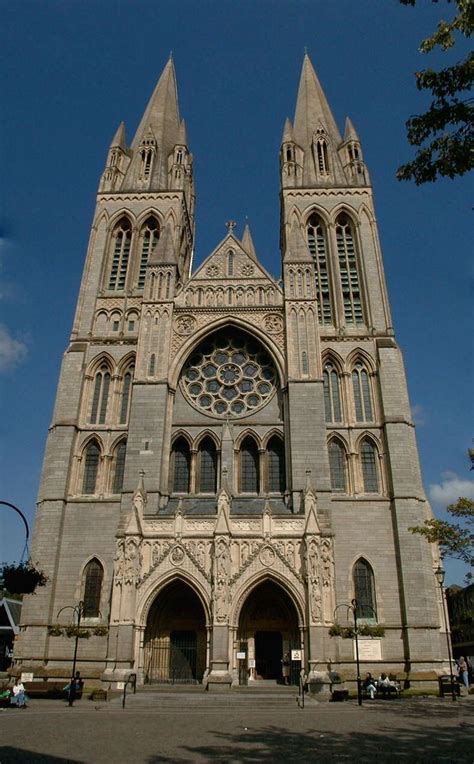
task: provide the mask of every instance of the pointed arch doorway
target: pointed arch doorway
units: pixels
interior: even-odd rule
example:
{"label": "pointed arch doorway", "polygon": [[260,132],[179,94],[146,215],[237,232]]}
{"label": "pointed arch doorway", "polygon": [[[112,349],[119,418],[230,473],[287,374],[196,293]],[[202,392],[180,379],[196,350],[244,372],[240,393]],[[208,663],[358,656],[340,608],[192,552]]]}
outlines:
{"label": "pointed arch doorway", "polygon": [[[247,654],[246,665],[242,666],[239,675],[239,682],[244,685],[248,681],[270,681],[283,684],[282,661],[284,653],[300,648],[300,641],[297,612],[294,604],[289,596],[280,585],[271,580],[265,580],[252,590],[245,601],[240,613],[237,644],[240,652]],[[298,683],[300,664],[291,664],[290,683]]]}
{"label": "pointed arch doorway", "polygon": [[206,665],[206,622],[205,613],[200,599],[190,586],[180,580],[174,580],[160,592],[151,606],[144,635],[144,683],[195,684],[201,683]]}

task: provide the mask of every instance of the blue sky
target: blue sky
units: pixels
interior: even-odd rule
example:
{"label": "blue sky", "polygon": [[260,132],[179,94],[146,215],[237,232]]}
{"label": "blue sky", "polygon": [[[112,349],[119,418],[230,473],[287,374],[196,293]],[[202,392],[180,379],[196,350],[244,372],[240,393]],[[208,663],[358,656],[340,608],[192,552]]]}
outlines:
{"label": "blue sky", "polygon": [[[427,107],[427,98],[416,90],[413,73],[420,68],[450,64],[463,54],[463,44],[452,52],[422,56],[417,48],[449,6],[421,0],[415,8],[401,6],[397,0],[337,0],[239,0],[121,1],[103,0],[11,0],[2,4],[1,70],[3,85],[0,270],[0,342],[1,428],[0,498],[20,506],[32,524],[46,435],[51,417],[61,357],[67,345],[83,266],[98,183],[110,141],[123,118],[130,140],[171,50],[177,71],[181,113],[187,121],[189,145],[194,155],[197,196],[195,264],[199,264],[225,235],[225,220],[236,219],[240,234],[247,216],[260,260],[275,276],[280,272],[278,154],[285,117],[293,115],[304,48],[308,50],[341,130],[348,114],[359,132],[374,188],[376,209],[397,339],[403,348],[426,488],[437,513],[460,494],[474,496],[466,449],[472,445],[472,332],[471,185],[469,179],[444,180],[420,188],[395,180],[396,167],[413,155],[405,136],[404,120]],[[19,559],[23,545],[22,524],[14,513],[0,508],[0,560]],[[462,582],[464,571],[458,563],[448,563],[447,583]]]}

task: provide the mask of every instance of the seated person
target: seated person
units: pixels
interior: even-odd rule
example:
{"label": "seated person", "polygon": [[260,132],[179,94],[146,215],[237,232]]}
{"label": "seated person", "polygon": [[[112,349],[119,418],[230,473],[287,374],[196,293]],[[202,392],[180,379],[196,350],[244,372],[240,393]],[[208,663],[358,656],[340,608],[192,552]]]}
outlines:
{"label": "seated person", "polygon": [[374,699],[376,691],[376,681],[372,676],[370,672],[368,672],[365,679],[363,683],[363,688],[367,693],[371,699]]}

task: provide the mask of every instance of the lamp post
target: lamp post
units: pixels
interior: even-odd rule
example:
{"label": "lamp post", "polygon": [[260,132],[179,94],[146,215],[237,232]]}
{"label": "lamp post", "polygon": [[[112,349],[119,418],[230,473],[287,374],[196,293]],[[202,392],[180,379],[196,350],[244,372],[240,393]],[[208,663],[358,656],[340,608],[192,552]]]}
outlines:
{"label": "lamp post", "polygon": [[78,643],[80,631],[80,627],[81,619],[84,615],[84,603],[82,600],[74,606],[66,606],[60,609],[57,614],[58,620],[61,613],[62,612],[67,609],[72,609],[73,613],[73,621],[77,619],[77,624],[75,624],[75,643],[71,678],[69,686],[69,704],[71,707],[75,698],[76,663],[77,659]]}
{"label": "lamp post", "polygon": [[445,578],[445,571],[440,564],[434,573],[437,582],[440,588],[445,629],[446,635],[450,673],[451,691],[452,701],[456,701],[456,695],[454,683],[454,679],[452,665],[451,645],[450,642],[449,627],[443,586]]}
{"label": "lamp post", "polygon": [[358,705],[362,706],[362,689],[360,671],[359,649],[358,636],[357,610],[358,604],[356,599],[352,599],[351,604],[343,603],[337,606],[334,612],[335,615],[339,607],[345,607],[347,611],[352,613],[354,624],[354,633],[355,643],[356,659],[357,687]]}

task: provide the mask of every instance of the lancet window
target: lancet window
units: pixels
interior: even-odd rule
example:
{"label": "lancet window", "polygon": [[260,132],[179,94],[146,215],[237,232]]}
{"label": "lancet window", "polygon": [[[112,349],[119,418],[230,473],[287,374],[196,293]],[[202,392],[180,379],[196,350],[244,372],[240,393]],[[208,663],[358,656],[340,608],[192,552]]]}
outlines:
{"label": "lancet window", "polygon": [[346,452],[344,447],[337,437],[330,440],[328,447],[331,487],[332,491],[346,492],[347,488],[346,469]]}
{"label": "lancet window", "polygon": [[113,480],[112,489],[113,493],[120,493],[123,487],[123,486],[126,450],[126,441],[122,440],[117,446],[114,453],[113,462]]}
{"label": "lancet window", "polygon": [[323,374],[324,399],[325,405],[325,418],[326,422],[342,422],[342,412],[340,386],[339,375],[333,363],[327,362],[324,367]]}
{"label": "lancet window", "polygon": [[189,445],[185,438],[181,437],[174,442],[172,450],[172,480],[173,492],[178,493],[189,493],[190,489],[190,471],[191,457]]}
{"label": "lancet window", "polygon": [[112,239],[112,260],[108,286],[108,289],[117,291],[125,288],[128,265],[130,253],[132,236],[131,225],[127,218],[123,217],[118,223],[113,232]]}
{"label": "lancet window", "polygon": [[259,493],[260,478],[259,459],[259,454],[256,442],[251,436],[247,436],[242,443],[240,451],[240,488],[242,493]]}
{"label": "lancet window", "polygon": [[93,384],[93,393],[90,417],[90,424],[104,424],[106,421],[110,387],[111,376],[107,364],[103,364],[96,373]]}
{"label": "lancet window", "polygon": [[126,424],[128,420],[131,399],[132,383],[133,379],[134,367],[131,365],[124,375],[123,379],[121,395],[120,415],[119,424]]}
{"label": "lancet window", "polygon": [[362,362],[358,361],[355,365],[351,374],[354,400],[355,416],[357,422],[368,422],[373,420],[373,411],[371,389],[370,378],[367,370]]}
{"label": "lancet window", "polygon": [[143,289],[145,283],[146,269],[148,261],[155,251],[158,243],[160,232],[159,225],[157,221],[154,217],[150,216],[146,221],[141,232],[141,249],[139,270],[137,284],[138,289]]}
{"label": "lancet window", "polygon": [[286,487],[285,472],[285,459],[284,446],[282,440],[277,436],[273,436],[270,440],[267,447],[267,487],[269,493],[284,493]]}
{"label": "lancet window", "polygon": [[199,445],[198,454],[197,487],[197,492],[202,493],[215,493],[217,489],[217,451],[213,439],[208,437],[203,439]]}
{"label": "lancet window", "polygon": [[364,492],[367,493],[378,493],[379,489],[379,479],[377,463],[378,459],[378,452],[376,446],[369,438],[365,438],[362,442],[360,448],[360,454],[362,473]]}
{"label": "lancet window", "polygon": [[364,320],[362,306],[360,282],[353,225],[348,215],[343,213],[336,219],[336,236],[343,304],[345,324],[362,324]]}
{"label": "lancet window", "polygon": [[98,617],[100,614],[100,604],[104,570],[100,562],[94,557],[86,566],[84,573],[84,589],[83,598],[84,608],[83,613],[85,618],[92,617]]}
{"label": "lancet window", "polygon": [[84,454],[84,467],[82,487],[82,494],[94,494],[96,490],[98,476],[100,457],[100,450],[98,445],[94,440],[87,445]]}
{"label": "lancet window", "polygon": [[324,324],[331,324],[333,321],[328,269],[327,240],[324,225],[322,221],[317,214],[313,213],[308,220],[307,231],[308,248],[313,257],[315,266],[316,287],[318,306],[318,315],[319,323]]}
{"label": "lancet window", "polygon": [[356,562],[353,569],[353,576],[354,594],[357,605],[357,617],[364,619],[377,619],[376,609],[375,588],[374,574],[371,566],[364,558],[359,558]]}

